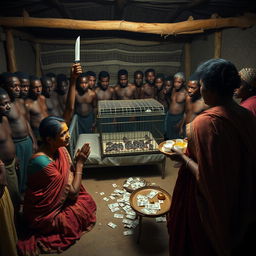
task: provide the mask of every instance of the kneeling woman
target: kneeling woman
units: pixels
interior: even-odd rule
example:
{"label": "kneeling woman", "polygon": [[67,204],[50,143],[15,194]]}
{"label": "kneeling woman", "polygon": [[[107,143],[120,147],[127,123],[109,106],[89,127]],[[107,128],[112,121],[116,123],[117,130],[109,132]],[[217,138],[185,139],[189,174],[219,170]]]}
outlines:
{"label": "kneeling woman", "polygon": [[24,204],[24,216],[32,232],[26,237],[18,242],[18,248],[21,255],[36,255],[40,253],[49,253],[60,252],[66,249],[82,236],[84,232],[91,230],[96,221],[96,205],[93,199],[86,191],[81,183],[83,166],[90,153],[90,148],[87,143],[78,151],[75,161],[75,166],[72,165],[71,159],[66,147],[69,143],[70,136],[67,125],[63,119],[56,117],[50,116],[42,120],[39,129],[40,135],[43,140],[43,144],[37,153],[33,155],[30,161],[28,169],[28,181]]}

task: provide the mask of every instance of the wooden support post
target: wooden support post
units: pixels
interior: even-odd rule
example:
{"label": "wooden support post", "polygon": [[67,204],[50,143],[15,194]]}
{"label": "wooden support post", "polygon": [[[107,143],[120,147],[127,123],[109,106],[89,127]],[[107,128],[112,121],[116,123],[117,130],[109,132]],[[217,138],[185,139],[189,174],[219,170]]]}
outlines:
{"label": "wooden support post", "polygon": [[188,80],[191,74],[191,44],[190,42],[186,42],[184,48],[184,65],[186,80]]}
{"label": "wooden support post", "polygon": [[41,69],[40,53],[40,48],[41,48],[39,43],[35,43],[34,47],[35,51],[35,65],[36,69],[35,67],[36,71],[35,69],[36,76],[41,77],[42,74]]}
{"label": "wooden support post", "polygon": [[222,31],[216,31],[214,35],[214,58],[221,58],[221,54],[222,42]]}
{"label": "wooden support post", "polygon": [[14,43],[13,34],[11,29],[7,29],[6,32],[6,44],[7,62],[7,68],[9,72],[16,72],[17,70],[16,60],[15,53],[15,48]]}

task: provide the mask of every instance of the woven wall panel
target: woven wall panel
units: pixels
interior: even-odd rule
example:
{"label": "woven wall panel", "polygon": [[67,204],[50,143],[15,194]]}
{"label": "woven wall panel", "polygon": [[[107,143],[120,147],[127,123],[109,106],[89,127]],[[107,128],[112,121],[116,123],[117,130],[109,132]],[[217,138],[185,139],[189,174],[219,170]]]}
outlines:
{"label": "woven wall panel", "polygon": [[[127,41],[127,43],[121,39],[119,43],[115,40],[104,40],[102,44],[100,40],[93,40],[92,45],[88,39],[85,44],[81,44],[81,63],[85,70],[93,70],[97,75],[100,71],[104,70],[109,72],[111,77],[111,85],[116,83],[118,69],[128,69],[130,83],[133,82],[133,75],[134,71],[139,70],[144,71],[149,68],[154,68],[157,73],[162,73],[169,75],[174,73],[180,70],[183,44],[164,42],[153,42],[151,43],[139,41]],[[41,62],[43,73],[52,72],[57,73],[63,73],[69,75],[71,63],[74,61],[74,45],[50,45],[46,44],[41,46]]]}

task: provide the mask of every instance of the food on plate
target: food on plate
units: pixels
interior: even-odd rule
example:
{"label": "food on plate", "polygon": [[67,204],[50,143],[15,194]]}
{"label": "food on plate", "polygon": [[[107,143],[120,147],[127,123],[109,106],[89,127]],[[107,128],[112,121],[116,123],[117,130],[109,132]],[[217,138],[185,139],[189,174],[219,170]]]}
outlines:
{"label": "food on plate", "polygon": [[175,142],[174,146],[177,146],[183,148],[187,147],[187,141],[186,141],[182,139],[176,139]]}
{"label": "food on plate", "polygon": [[184,152],[186,150],[187,146],[187,141],[182,139],[177,139],[176,138],[175,143],[173,147],[174,149],[183,151]]}
{"label": "food on plate", "polygon": [[165,152],[171,152],[172,150],[173,145],[174,147],[175,142],[171,140],[170,141],[166,141],[166,142],[163,146],[163,148]]}
{"label": "food on plate", "polygon": [[168,140],[162,143],[161,142],[160,151],[168,153],[173,153],[172,150],[173,149],[180,150],[184,152],[185,152],[185,151],[187,147],[187,140],[183,139],[175,139],[171,140]]}

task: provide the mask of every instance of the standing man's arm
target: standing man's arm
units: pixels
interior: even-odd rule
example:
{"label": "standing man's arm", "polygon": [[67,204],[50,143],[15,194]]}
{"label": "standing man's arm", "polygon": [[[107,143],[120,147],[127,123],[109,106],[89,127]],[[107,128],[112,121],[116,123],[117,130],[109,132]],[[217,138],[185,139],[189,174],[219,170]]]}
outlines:
{"label": "standing man's arm", "polygon": [[184,133],[184,127],[185,129],[187,115],[190,102],[190,96],[187,95],[185,99],[185,103],[183,117],[181,121],[179,123],[179,135],[183,135]]}
{"label": "standing man's arm", "polygon": [[82,72],[82,68],[80,64],[81,63],[76,63],[74,64],[73,64],[70,77],[71,77],[70,81],[70,85],[67,97],[67,99],[63,115],[63,119],[66,121],[67,125],[69,125],[72,119],[74,111],[75,105],[76,86],[76,81],[78,77]]}
{"label": "standing man's arm", "polygon": [[93,126],[92,128],[94,132],[96,128],[96,123],[98,111],[97,104],[98,104],[97,101],[97,95],[95,92],[94,98],[92,103],[93,109],[94,120],[93,121]]}
{"label": "standing man's arm", "polygon": [[38,147],[37,141],[32,130],[29,122],[27,120],[27,125],[29,136],[31,137],[33,149],[33,153],[35,153],[37,151]]}
{"label": "standing man's arm", "polygon": [[27,101],[29,100],[25,100],[25,106],[27,114],[26,116],[27,118],[27,120],[30,124],[30,111],[31,107],[29,102]]}

